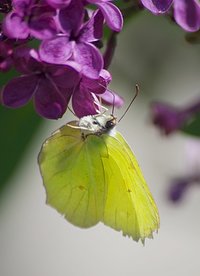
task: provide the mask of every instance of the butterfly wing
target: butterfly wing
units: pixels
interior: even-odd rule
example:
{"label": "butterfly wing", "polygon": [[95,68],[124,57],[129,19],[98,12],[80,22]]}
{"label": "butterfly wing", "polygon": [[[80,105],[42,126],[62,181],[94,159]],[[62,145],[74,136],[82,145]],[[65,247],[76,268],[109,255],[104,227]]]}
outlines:
{"label": "butterfly wing", "polygon": [[107,189],[104,174],[104,168],[102,162],[102,158],[108,155],[103,139],[101,139],[97,136],[91,135],[84,141],[81,137],[81,133],[80,129],[75,129],[67,125],[65,125],[51,136],[44,144],[39,155],[39,163],[42,176],[47,195],[47,203],[53,207],[59,212],[64,215],[66,219],[75,225],[86,228],[96,224],[102,218],[104,208]]}
{"label": "butterfly wing", "polygon": [[151,238],[153,232],[159,228],[159,216],[157,208],[139,167],[136,159],[123,137],[118,132],[114,137],[107,135],[103,135],[103,138],[107,146],[108,154],[108,158],[102,158],[103,164],[105,168],[105,176],[108,186],[106,201],[104,212],[103,223],[119,231],[122,230],[123,234],[130,236],[137,242],[140,238],[143,243],[146,237]]}

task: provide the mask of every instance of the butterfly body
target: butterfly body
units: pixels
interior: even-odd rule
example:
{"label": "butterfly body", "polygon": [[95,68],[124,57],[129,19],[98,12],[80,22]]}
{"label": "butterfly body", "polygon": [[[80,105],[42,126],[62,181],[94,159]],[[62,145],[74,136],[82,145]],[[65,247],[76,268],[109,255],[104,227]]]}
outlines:
{"label": "butterfly body", "polygon": [[81,118],[79,121],[73,121],[62,127],[57,131],[44,143],[39,156],[39,160],[40,168],[47,194],[47,203],[53,207],[59,212],[64,215],[66,219],[76,226],[87,228],[96,224],[100,221],[118,231],[122,231],[124,235],[130,236],[137,241],[140,239],[144,241],[146,237],[152,238],[152,233],[158,229],[159,225],[159,217],[157,208],[141,172],[135,157],[125,140],[115,128],[116,122],[116,118],[111,115],[98,114]]}
{"label": "butterfly body", "polygon": [[[99,114],[95,115],[89,115],[82,118],[78,121],[75,121],[81,131],[81,132],[85,139],[88,135],[97,135],[99,136],[106,133],[110,135],[111,135],[111,130],[113,130],[116,125],[116,118],[112,115],[108,116],[103,114]],[[68,125],[70,126],[70,122]]]}

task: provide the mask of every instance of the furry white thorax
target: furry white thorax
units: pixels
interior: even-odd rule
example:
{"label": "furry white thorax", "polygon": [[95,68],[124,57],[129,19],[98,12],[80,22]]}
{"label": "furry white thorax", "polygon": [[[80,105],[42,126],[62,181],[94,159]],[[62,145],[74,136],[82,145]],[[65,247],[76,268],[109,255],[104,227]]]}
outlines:
{"label": "furry white thorax", "polygon": [[[114,136],[115,131],[116,119],[113,115],[98,114],[96,115],[90,115],[82,117],[79,121],[79,126],[82,131],[83,134],[87,136],[87,135],[91,134],[95,134],[100,135],[104,133],[108,133],[113,136]],[[109,126],[108,124],[109,122],[113,123],[113,126]]]}

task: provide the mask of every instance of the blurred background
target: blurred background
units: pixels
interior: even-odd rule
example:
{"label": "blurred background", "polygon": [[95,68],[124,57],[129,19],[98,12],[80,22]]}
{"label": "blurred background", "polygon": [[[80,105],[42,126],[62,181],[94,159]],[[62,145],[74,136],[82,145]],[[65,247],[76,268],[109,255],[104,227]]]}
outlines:
{"label": "blurred background", "polygon": [[[113,79],[111,89],[119,93],[126,100],[123,109],[114,111],[119,118],[133,97],[135,84],[139,82],[141,92],[129,111],[117,127],[134,151],[160,212],[161,224],[158,234],[154,234],[154,240],[147,240],[144,246],[101,224],[89,229],[84,230],[75,227],[66,221],[53,209],[45,204],[45,193],[37,162],[37,156],[44,140],[56,129],[74,117],[69,112],[59,121],[39,121],[38,115],[31,116],[26,108],[20,111],[11,110],[0,107],[1,114],[0,121],[1,128],[0,133],[1,148],[0,159],[1,188],[0,201],[0,276],[21,276],[25,275],[34,276],[67,276],[90,276],[131,275],[178,276],[199,275],[200,220],[198,213],[200,201],[200,189],[197,185],[190,189],[183,199],[175,204],[169,201],[168,196],[169,185],[172,178],[190,173],[194,164],[200,164],[200,145],[198,141],[191,137],[178,132],[168,137],[161,135],[152,123],[150,112],[150,103],[155,100],[160,100],[180,106],[197,99],[200,91],[199,83],[200,63],[200,45],[190,45],[185,39],[185,33],[166,18],[154,16],[147,12],[142,12],[128,23],[118,38],[118,45],[111,68]],[[12,159],[17,154],[23,154],[21,161]],[[30,141],[29,132],[34,129],[34,135]],[[19,117],[22,124],[18,125]],[[18,168],[11,174],[14,167]]]}

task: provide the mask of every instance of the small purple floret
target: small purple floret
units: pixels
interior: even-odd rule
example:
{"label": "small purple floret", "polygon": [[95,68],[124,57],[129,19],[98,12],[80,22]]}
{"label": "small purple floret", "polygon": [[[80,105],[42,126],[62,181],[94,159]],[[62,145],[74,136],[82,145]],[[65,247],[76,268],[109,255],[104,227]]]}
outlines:
{"label": "small purple floret", "polygon": [[13,6],[13,10],[6,16],[3,22],[3,30],[4,34],[11,38],[21,39],[25,39],[29,36],[39,39],[47,39],[55,35],[57,31],[57,27],[53,16],[57,13],[54,9],[45,4],[37,4],[37,1],[25,0],[13,0],[12,2]]}
{"label": "small purple floret", "polygon": [[160,14],[167,13],[169,10],[171,6],[173,6],[173,10],[174,18],[177,24],[181,26],[185,31],[191,32],[195,32],[199,30],[200,28],[200,4],[199,0],[141,0],[141,1],[145,8],[146,8],[155,14]]}
{"label": "small purple floret", "polygon": [[78,83],[80,78],[79,73],[71,67],[67,66],[58,66],[46,64],[40,60],[39,55],[33,50],[28,51],[24,50],[24,56],[20,56],[16,55],[15,60],[18,64],[18,69],[24,74],[21,76],[13,79],[2,89],[2,103],[7,106],[13,108],[17,108],[24,105],[33,98],[36,110],[42,116],[51,119],[57,119],[63,116],[65,112],[74,89]]}
{"label": "small purple floret", "polygon": [[163,103],[153,103],[152,106],[152,119],[154,124],[159,127],[162,132],[167,135],[181,128],[188,117],[189,116],[177,108],[174,107]]}
{"label": "small purple floret", "polygon": [[[80,65],[82,74],[90,78],[97,79],[101,70],[103,69],[103,60],[102,56],[100,52],[92,43],[98,40],[102,34],[103,22],[103,18],[101,12],[98,11],[93,13],[92,17],[86,22],[83,22],[84,9],[82,5],[74,5],[77,4],[73,2],[65,9],[61,10],[59,14],[59,18],[60,24],[62,28],[63,34],[58,35],[48,40],[44,40],[41,45],[39,51],[41,57],[43,61],[54,64],[65,64],[67,65],[69,61],[73,61]],[[95,29],[97,21],[98,23],[98,28]],[[72,18],[71,14],[75,15]]]}
{"label": "small purple floret", "polygon": [[174,203],[178,202],[182,199],[185,194],[191,183],[190,182],[191,180],[187,178],[179,178],[181,179],[177,179],[173,180],[170,186],[168,193],[169,200],[173,201]]}
{"label": "small purple floret", "polygon": [[152,12],[152,13],[157,14],[166,13],[169,9],[171,6],[173,2],[173,0],[141,0],[141,1],[145,8],[146,8]]}

